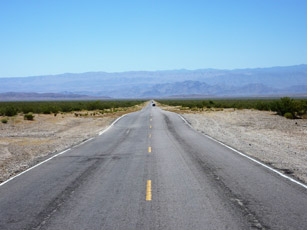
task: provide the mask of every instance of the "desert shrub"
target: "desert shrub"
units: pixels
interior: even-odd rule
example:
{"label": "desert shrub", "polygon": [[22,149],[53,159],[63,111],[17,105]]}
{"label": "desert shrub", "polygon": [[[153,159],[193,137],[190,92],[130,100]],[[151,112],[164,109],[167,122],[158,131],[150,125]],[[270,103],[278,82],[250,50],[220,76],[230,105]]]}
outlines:
{"label": "desert shrub", "polygon": [[297,117],[296,116],[296,114],[299,110],[299,104],[292,99],[288,97],[283,97],[278,101],[274,102],[272,106],[272,111],[274,111],[278,113],[276,114],[283,116],[287,113],[291,113],[293,118]]}
{"label": "desert shrub", "polygon": [[72,106],[68,104],[65,104],[61,106],[61,111],[65,113],[65,112],[69,112],[73,111],[73,110]]}
{"label": "desert shrub", "polygon": [[[44,114],[58,113],[60,110],[60,108],[54,105],[44,105],[42,108],[41,112]],[[37,112],[39,112],[38,110]]]}
{"label": "desert shrub", "polygon": [[296,101],[297,115],[302,116],[305,114],[306,114],[307,110],[307,100],[304,100],[300,101]]}
{"label": "desert shrub", "polygon": [[2,120],[1,118],[1,121],[4,125],[5,124],[9,121],[8,120],[7,118],[3,118]]}
{"label": "desert shrub", "polygon": [[13,116],[17,115],[17,111],[14,107],[10,106],[9,106],[5,108],[3,114],[3,115],[8,116]]}
{"label": "desert shrub", "polygon": [[60,108],[56,106],[52,106],[51,108],[51,112],[55,114],[57,114],[60,110]]}
{"label": "desert shrub", "polygon": [[33,108],[30,106],[23,106],[22,105],[21,112],[25,114],[32,112],[34,112],[34,108]]}
{"label": "desert shrub", "polygon": [[255,109],[263,111],[268,110],[270,110],[270,104],[262,101],[258,101],[255,106]]}
{"label": "desert shrub", "polygon": [[96,101],[94,102],[90,102],[87,106],[87,110],[95,110],[100,109],[101,105],[100,107],[100,101]]}
{"label": "desert shrub", "polygon": [[33,120],[34,119],[34,115],[31,113],[26,114],[24,116],[24,120]]}
{"label": "desert shrub", "polygon": [[293,117],[292,113],[287,112],[287,113],[284,114],[284,117],[288,119],[293,119]]}
{"label": "desert shrub", "polygon": [[203,108],[203,103],[202,102],[198,102],[197,104],[196,102],[196,107],[199,108]]}
{"label": "desert shrub", "polygon": [[51,114],[51,110],[48,108],[44,108],[42,112],[44,114]]}

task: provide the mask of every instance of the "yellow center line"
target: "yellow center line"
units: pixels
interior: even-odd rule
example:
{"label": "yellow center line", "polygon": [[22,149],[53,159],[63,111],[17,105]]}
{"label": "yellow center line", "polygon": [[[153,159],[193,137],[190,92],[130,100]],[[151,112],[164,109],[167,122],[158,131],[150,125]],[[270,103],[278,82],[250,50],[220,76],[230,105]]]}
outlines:
{"label": "yellow center line", "polygon": [[149,120],[152,121],[152,119]]}
{"label": "yellow center line", "polygon": [[146,195],[146,201],[151,201],[152,197],[151,186],[151,180],[147,180],[147,184]]}
{"label": "yellow center line", "polygon": [[148,152],[151,153],[151,147],[148,147]]}
{"label": "yellow center line", "polygon": [[151,124],[150,126],[150,130],[152,128]]}

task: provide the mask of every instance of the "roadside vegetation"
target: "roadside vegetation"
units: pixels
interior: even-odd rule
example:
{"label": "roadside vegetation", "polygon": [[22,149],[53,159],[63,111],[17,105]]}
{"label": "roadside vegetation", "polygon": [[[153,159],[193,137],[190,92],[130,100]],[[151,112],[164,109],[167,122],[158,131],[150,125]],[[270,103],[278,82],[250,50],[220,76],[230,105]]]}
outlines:
{"label": "roadside vegetation", "polygon": [[29,120],[33,120],[34,116],[33,114],[54,114],[56,117],[56,114],[60,113],[84,111],[95,111],[99,109],[100,113],[115,112],[122,108],[122,109],[134,106],[142,103],[145,101],[137,100],[123,100],[119,101],[58,101],[36,102],[0,102],[0,116],[12,117],[20,113],[24,114],[24,119]]}
{"label": "roadside vegetation", "polygon": [[214,108],[222,109],[226,108],[243,109],[255,109],[265,111],[273,111],[280,115],[290,119],[299,118],[307,118],[307,99],[293,99],[288,97],[284,97],[279,99],[225,99],[203,100],[167,100],[159,100],[158,102],[165,105],[174,106],[179,106],[181,110],[188,110],[197,111],[206,109],[207,110]]}
{"label": "roadside vegetation", "polygon": [[24,120],[34,120],[34,115],[32,113],[28,113],[24,115]]}
{"label": "roadside vegetation", "polygon": [[1,121],[4,125],[5,124],[8,122],[8,119],[6,118],[2,118]]}

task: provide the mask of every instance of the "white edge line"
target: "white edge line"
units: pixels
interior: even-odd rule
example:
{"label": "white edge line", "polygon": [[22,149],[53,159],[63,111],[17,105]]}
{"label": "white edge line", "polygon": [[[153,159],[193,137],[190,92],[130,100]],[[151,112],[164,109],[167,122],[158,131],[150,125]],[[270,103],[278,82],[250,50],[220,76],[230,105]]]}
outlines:
{"label": "white edge line", "polygon": [[[287,179],[307,189],[307,185],[304,184],[286,175],[271,167],[249,156],[227,145],[219,141],[208,135],[204,134],[203,135],[212,140],[226,147],[231,150],[248,159],[270,170],[276,173],[282,177]],[[193,128],[187,121],[184,117],[179,114],[178,115],[187,125],[193,129]]]}
{"label": "white edge line", "polygon": [[[70,148],[69,148],[65,150],[37,164],[16,175],[1,183],[0,182],[0,187],[4,185],[10,181],[35,168],[45,163],[58,156],[63,154],[64,153],[72,149]],[[99,135],[101,135],[110,129],[116,122],[128,114],[125,114],[115,120],[111,125],[104,130],[100,132],[99,131]],[[83,144],[95,138],[93,138],[93,137],[89,139],[85,141],[84,141],[77,145],[72,148],[78,147]]]}
{"label": "white edge line", "polygon": [[81,143],[83,144],[87,142],[92,140],[93,139],[95,138],[93,137],[91,138],[90,138],[86,140],[83,142]]}
{"label": "white edge line", "polygon": [[72,149],[70,148],[69,148],[65,150],[45,160],[35,165],[20,173],[16,175],[1,183],[0,186],[2,186],[15,178],[20,176],[25,173],[39,166],[44,163],[45,163],[58,156]]}
{"label": "white edge line", "polygon": [[126,116],[128,114],[125,114],[115,120],[111,125],[102,131],[99,132],[99,136],[106,132],[117,122],[122,118]]}
{"label": "white edge line", "polygon": [[72,148],[77,148],[82,145],[91,140],[95,138],[93,137],[91,138],[90,138],[86,140],[80,142],[79,144],[72,146]]}

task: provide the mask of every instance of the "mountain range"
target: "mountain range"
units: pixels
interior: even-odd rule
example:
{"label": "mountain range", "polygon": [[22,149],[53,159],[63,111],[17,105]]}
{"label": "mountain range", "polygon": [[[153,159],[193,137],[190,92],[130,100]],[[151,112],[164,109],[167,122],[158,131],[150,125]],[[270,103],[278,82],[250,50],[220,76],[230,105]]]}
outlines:
{"label": "mountain range", "polygon": [[12,92],[9,92],[5,93],[0,93],[0,101],[53,101],[74,100],[106,100],[111,99],[108,97],[96,97],[92,96],[75,94],[69,93],[64,94],[54,93],[32,93]]}
{"label": "mountain range", "polygon": [[71,73],[56,75],[8,78],[0,78],[0,93],[14,92],[15,93],[51,93],[65,95],[77,95],[94,97],[131,98],[143,98],[147,97],[152,98],[180,96],[185,97],[192,95],[198,95],[202,97],[244,96],[287,95],[294,95],[307,96],[307,65],[299,65],[295,66],[265,68],[226,70],[211,69],[189,70],[151,71],[135,71],[115,73],[97,72],[91,72],[75,74]]}

